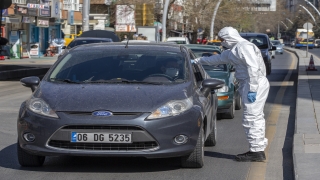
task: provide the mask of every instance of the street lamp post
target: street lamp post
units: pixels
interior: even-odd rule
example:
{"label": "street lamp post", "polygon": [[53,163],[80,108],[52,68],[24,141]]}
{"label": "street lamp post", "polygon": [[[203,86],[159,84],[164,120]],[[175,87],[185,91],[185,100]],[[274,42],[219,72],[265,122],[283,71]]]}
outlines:
{"label": "street lamp post", "polygon": [[168,12],[169,0],[165,0],[164,8],[163,13],[162,25],[163,23],[162,27],[163,25],[162,30],[162,42],[165,42],[166,40],[166,21]]}
{"label": "street lamp post", "polygon": [[309,14],[315,23],[316,25],[316,21],[314,17],[310,12],[311,11],[307,11],[309,10],[304,7],[305,6],[299,5],[300,6]]}
{"label": "street lamp post", "polygon": [[222,0],[219,0],[215,7],[212,18],[210,30],[210,40],[213,40],[214,30],[214,23],[217,12],[220,4]]}

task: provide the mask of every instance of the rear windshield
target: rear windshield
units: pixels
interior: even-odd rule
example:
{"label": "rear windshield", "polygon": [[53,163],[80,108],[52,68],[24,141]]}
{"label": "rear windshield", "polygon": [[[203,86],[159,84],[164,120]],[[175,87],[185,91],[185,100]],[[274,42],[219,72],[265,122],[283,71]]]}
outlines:
{"label": "rear windshield", "polygon": [[269,48],[268,41],[267,37],[266,36],[258,35],[256,36],[242,36],[243,38],[248,40],[250,42],[254,44],[260,49],[267,49]]}
{"label": "rear windshield", "polygon": [[184,82],[189,78],[187,62],[184,53],[180,52],[139,49],[114,49],[110,47],[102,50],[100,49],[91,49],[87,51],[71,51],[55,66],[48,80],[54,82],[65,82],[88,83],[100,82],[111,83],[119,82],[128,83],[151,82],[165,84],[171,84]]}
{"label": "rear windshield", "polygon": [[98,43],[108,42],[112,42],[112,40],[110,39],[104,39],[98,40],[100,39],[97,39],[93,40],[75,40],[71,42],[68,46],[68,48],[72,48],[76,46],[85,44]]}
{"label": "rear windshield", "polygon": [[281,44],[280,41],[272,41],[270,42],[274,45],[280,45]]}
{"label": "rear windshield", "polygon": [[190,48],[197,58],[199,57],[206,56],[204,55],[209,53],[212,54],[222,54],[220,53],[222,52],[217,49],[204,49]]}
{"label": "rear windshield", "polygon": [[227,71],[227,65],[225,64],[221,64],[217,65],[209,65],[211,66],[207,65],[202,65],[205,70],[209,75],[214,74],[214,71]]}

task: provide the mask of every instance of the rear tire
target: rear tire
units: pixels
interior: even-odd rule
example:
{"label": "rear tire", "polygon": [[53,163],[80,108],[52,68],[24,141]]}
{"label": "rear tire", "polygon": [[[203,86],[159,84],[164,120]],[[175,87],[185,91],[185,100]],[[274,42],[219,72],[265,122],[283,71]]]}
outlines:
{"label": "rear tire", "polygon": [[234,118],[235,108],[235,99],[233,99],[232,105],[229,107],[228,112],[223,114],[223,116],[222,114],[223,118],[228,119],[233,119]]}
{"label": "rear tire", "polygon": [[214,126],[211,132],[205,142],[205,146],[215,146],[217,141],[216,139],[217,137],[217,128],[216,123],[217,119],[217,115],[216,115],[213,124],[214,122]]}
{"label": "rear tire", "polygon": [[42,166],[45,160],[45,156],[41,156],[33,155],[28,153],[20,147],[19,142],[17,144],[17,149],[18,161],[21,166],[28,167],[37,167]]}
{"label": "rear tire", "polygon": [[199,168],[203,167],[204,163],[204,132],[202,127],[201,127],[198,138],[196,146],[193,152],[190,154],[186,156],[181,157],[181,166],[185,168]]}

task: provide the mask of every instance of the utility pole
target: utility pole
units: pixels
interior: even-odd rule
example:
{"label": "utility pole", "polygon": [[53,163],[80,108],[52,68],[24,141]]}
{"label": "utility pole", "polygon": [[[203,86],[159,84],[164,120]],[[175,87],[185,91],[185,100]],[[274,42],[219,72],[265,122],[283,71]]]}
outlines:
{"label": "utility pole", "polygon": [[212,18],[210,30],[210,40],[212,41],[213,40],[214,32],[214,23],[217,12],[220,4],[222,0],[219,0],[215,7]]}
{"label": "utility pole", "polygon": [[89,30],[89,10],[90,0],[83,0],[82,16],[82,32],[84,32]]}
{"label": "utility pole", "polygon": [[279,39],[279,35],[280,31],[279,20],[278,23],[278,30],[277,39]]}
{"label": "utility pole", "polygon": [[163,12],[162,25],[163,23],[162,27],[163,25],[162,30],[162,42],[165,42],[166,40],[166,21],[168,12],[169,0],[165,0],[164,8]]}

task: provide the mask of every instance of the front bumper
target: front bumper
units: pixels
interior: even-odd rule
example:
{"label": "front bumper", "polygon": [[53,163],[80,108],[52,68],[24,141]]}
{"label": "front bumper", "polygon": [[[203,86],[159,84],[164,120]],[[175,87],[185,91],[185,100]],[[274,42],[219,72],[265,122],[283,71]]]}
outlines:
{"label": "front bumper", "polygon": [[[18,119],[18,138],[20,147],[32,154],[46,156],[68,155],[75,156],[128,156],[132,157],[139,156],[150,158],[157,158],[182,156],[191,153],[195,147],[202,121],[201,113],[197,108],[192,108],[186,112],[177,116],[153,120],[144,120],[151,113],[142,113],[134,117],[128,118],[129,116],[124,117],[120,116],[111,118],[94,117],[90,115],[77,115],[58,112],[59,119],[45,117],[34,113],[26,109],[21,110],[21,115]],[[71,132],[99,132],[108,133],[112,132],[127,133],[132,133],[132,144],[109,144],[103,143],[103,145],[90,143],[80,144],[75,148],[73,143],[71,143]],[[182,145],[177,145],[174,141],[174,137],[181,134],[188,136],[188,141]],[[32,133],[36,137],[34,142],[26,142],[23,137],[23,133]],[[104,146],[113,148],[107,150]],[[100,129],[96,127],[108,127]],[[122,147],[127,145],[127,149]]]}

